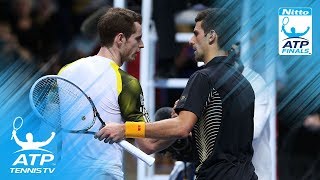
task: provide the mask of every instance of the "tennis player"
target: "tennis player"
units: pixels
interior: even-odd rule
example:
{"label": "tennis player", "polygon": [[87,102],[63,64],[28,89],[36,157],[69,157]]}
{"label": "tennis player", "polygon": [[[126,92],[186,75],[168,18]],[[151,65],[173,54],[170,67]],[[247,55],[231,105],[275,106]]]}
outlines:
{"label": "tennis player", "polygon": [[[100,17],[98,24],[98,30],[100,38],[101,48],[97,55],[80,59],[62,68],[58,74],[74,83],[82,89],[93,101],[101,117],[107,123],[111,122],[122,123],[130,121],[141,122],[145,123],[149,121],[148,114],[143,103],[143,96],[141,87],[137,79],[119,68],[123,63],[135,60],[137,55],[144,46],[142,40],[141,19],[141,15],[130,10],[121,8],[110,8],[107,12]],[[104,141],[110,144],[95,140],[92,135],[65,133],[62,138],[62,147],[61,160],[64,165],[61,171],[76,178],[89,179],[124,179],[122,169],[123,151],[120,146],[112,141]],[[154,152],[155,149],[163,149],[170,145],[169,141],[164,141],[149,139],[136,139],[136,142],[142,150],[149,154]],[[98,131],[101,127],[101,123],[96,121],[91,131]]]}

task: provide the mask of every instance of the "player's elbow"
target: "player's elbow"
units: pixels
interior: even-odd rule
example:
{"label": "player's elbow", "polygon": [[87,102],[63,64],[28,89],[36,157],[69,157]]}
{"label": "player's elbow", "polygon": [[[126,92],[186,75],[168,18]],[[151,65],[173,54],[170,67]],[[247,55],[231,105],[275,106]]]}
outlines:
{"label": "player's elbow", "polygon": [[149,155],[155,153],[156,151],[156,147],[152,145],[151,145],[147,147],[140,147],[140,149],[144,152]]}
{"label": "player's elbow", "polygon": [[136,138],[136,144],[138,145],[139,149],[143,151],[144,152],[149,155],[154,153],[157,152],[157,147],[155,143],[153,143],[153,141],[148,140],[150,139],[138,140]]}
{"label": "player's elbow", "polygon": [[181,121],[182,118],[179,117],[177,120],[178,120],[176,125],[175,132],[174,132],[176,136],[175,137],[176,139],[180,139],[187,138],[192,130],[193,126],[193,124],[191,123]]}
{"label": "player's elbow", "polygon": [[178,127],[177,133],[177,137],[175,138],[179,139],[183,139],[188,137],[190,133],[190,130],[188,128],[184,127],[180,127],[179,129]]}

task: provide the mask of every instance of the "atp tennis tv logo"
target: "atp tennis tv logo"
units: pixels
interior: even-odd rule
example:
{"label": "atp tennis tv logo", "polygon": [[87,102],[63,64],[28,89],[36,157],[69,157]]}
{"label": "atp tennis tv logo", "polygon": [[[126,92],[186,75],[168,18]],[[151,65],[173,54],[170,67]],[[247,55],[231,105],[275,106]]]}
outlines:
{"label": "atp tennis tv logo", "polygon": [[34,173],[53,173],[56,168],[52,168],[54,158],[54,156],[52,152],[48,150],[41,148],[47,145],[52,141],[55,136],[55,132],[52,132],[50,137],[45,141],[38,142],[34,141],[33,134],[28,132],[25,136],[26,141],[20,140],[23,139],[18,137],[17,132],[23,125],[23,119],[20,117],[16,117],[13,122],[13,129],[12,133],[11,140],[14,140],[17,145],[21,147],[21,149],[14,152],[13,154],[17,154],[17,157],[13,163],[10,169],[10,173],[16,174],[27,173],[33,174]]}
{"label": "atp tennis tv logo", "polygon": [[279,22],[279,55],[312,55],[312,9],[308,7],[282,7],[284,8],[279,8],[278,12]]}

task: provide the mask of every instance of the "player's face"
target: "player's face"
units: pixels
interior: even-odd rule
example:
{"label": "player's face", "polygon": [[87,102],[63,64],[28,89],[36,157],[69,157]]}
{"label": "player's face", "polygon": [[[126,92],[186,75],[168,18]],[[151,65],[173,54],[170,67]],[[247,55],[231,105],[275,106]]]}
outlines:
{"label": "player's face", "polygon": [[144,45],[141,38],[142,38],[142,28],[140,24],[136,22],[135,21],[134,25],[136,29],[136,32],[129,37],[125,43],[124,48],[124,50],[122,56],[123,62],[126,62],[135,60],[137,55],[144,46]]}
{"label": "player's face", "polygon": [[198,21],[200,22],[197,22],[193,32],[193,36],[192,37],[189,41],[189,44],[193,47],[194,51],[195,59],[197,61],[203,61],[205,56],[206,50],[206,40],[204,31],[201,26],[202,21]]}

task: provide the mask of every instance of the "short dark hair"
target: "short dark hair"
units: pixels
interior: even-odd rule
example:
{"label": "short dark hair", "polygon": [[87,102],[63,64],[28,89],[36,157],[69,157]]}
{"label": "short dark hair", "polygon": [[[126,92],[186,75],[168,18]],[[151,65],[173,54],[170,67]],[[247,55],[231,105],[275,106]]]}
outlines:
{"label": "short dark hair", "polygon": [[220,48],[225,49],[230,49],[232,44],[236,43],[237,37],[237,33],[239,32],[240,28],[240,27],[239,23],[240,19],[235,18],[233,14],[226,9],[222,8],[209,8],[200,12],[199,12],[195,19],[195,22],[199,22],[202,21],[202,22],[201,26],[204,31],[205,34],[209,33],[213,29],[217,34],[219,38],[218,39],[218,44]]}
{"label": "short dark hair", "polygon": [[159,109],[158,109],[155,114],[155,121],[159,121],[165,119],[171,118],[171,113],[173,112],[173,108],[169,107],[163,107]]}
{"label": "short dark hair", "polygon": [[99,20],[97,25],[100,38],[100,42],[102,46],[104,46],[108,47],[112,46],[114,38],[118,33],[123,33],[126,38],[129,38],[132,34],[136,32],[135,25],[134,27],[134,22],[138,22],[140,25],[142,21],[142,19],[141,15],[131,10],[122,8],[109,8],[105,14],[101,16]]}

